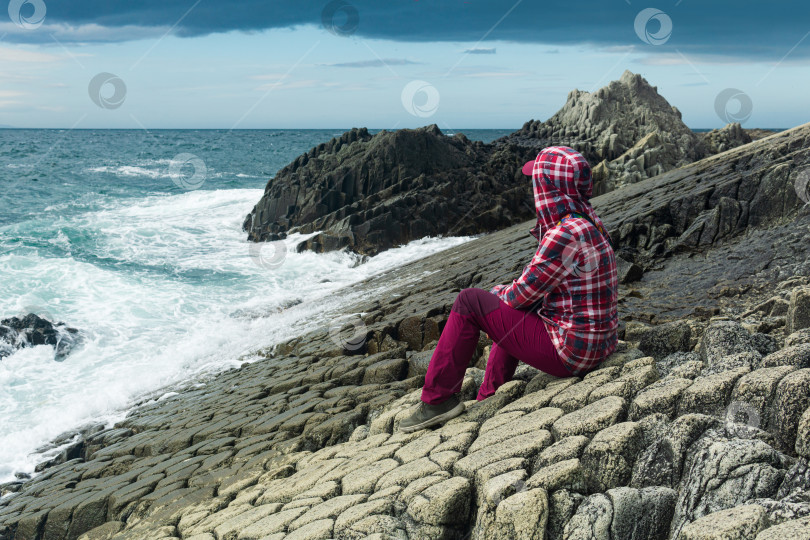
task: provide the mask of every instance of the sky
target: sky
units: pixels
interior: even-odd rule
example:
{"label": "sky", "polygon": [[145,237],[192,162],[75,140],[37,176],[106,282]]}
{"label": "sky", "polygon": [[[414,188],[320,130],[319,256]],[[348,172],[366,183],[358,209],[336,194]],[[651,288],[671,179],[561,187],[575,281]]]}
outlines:
{"label": "sky", "polygon": [[244,0],[236,1],[194,0],[9,0],[8,13],[0,12],[0,125],[42,128],[121,128],[144,129],[193,128],[245,129],[262,128],[411,128],[435,123],[444,131],[471,128],[517,129],[530,119],[545,120],[563,106],[570,90],[594,91],[619,78],[624,70],[639,73],[682,113],[684,122],[691,128],[716,128],[737,120],[746,128],[788,128],[810,121],[806,89],[810,79],[810,4],[797,1],[779,2],[666,0],[652,4],[631,0],[611,0],[553,3],[536,0]]}

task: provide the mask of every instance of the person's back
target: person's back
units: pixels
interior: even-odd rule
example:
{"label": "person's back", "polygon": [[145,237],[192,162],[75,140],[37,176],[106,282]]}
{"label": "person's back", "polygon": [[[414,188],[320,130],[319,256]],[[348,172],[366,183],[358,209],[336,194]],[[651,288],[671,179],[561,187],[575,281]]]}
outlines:
{"label": "person's back", "polygon": [[463,289],[457,297],[428,367],[420,404],[411,416],[401,421],[400,430],[410,432],[442,423],[462,413],[465,405],[458,398],[464,376],[482,329],[493,339],[483,381],[476,398],[480,401],[487,398],[513,377],[519,360],[558,378],[584,374],[598,366],[616,347],[618,339],[618,279],[615,257],[608,233],[588,201],[593,189],[590,168],[584,157],[570,147],[556,146],[543,149],[534,160],[524,164],[523,173],[532,177],[537,220],[530,232],[539,242],[536,252],[519,277],[507,285],[497,285],[488,291],[476,288]]}
{"label": "person's back", "polygon": [[614,251],[606,237],[584,218],[568,217],[558,227],[565,227],[575,238],[576,245],[580,246],[578,253],[571,253],[571,271],[558,286],[546,294],[537,311],[538,315],[555,328],[550,329],[550,336],[560,355],[572,370],[572,374],[582,374],[594,368],[616,349],[618,341],[618,312],[617,307],[618,277]]}

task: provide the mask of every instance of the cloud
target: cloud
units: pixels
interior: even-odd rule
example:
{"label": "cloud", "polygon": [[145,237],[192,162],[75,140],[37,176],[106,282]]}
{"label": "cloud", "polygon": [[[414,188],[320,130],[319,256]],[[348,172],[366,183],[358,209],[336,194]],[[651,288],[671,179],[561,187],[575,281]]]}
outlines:
{"label": "cloud", "polygon": [[311,79],[309,80],[296,80],[287,82],[279,81],[262,85],[257,88],[258,90],[265,91],[276,89],[292,89],[309,88],[327,85],[323,81]]}
{"label": "cloud", "polygon": [[478,55],[487,54],[496,54],[496,48],[470,48],[463,51],[466,54],[474,54]]}
{"label": "cloud", "polygon": [[61,60],[60,56],[17,48],[8,48],[0,47],[0,61],[4,62],[27,63],[49,63]]}
{"label": "cloud", "polygon": [[80,44],[122,42],[133,41],[147,39],[157,39],[170,31],[171,27],[167,25],[145,26],[135,25],[107,26],[96,23],[81,24],[59,23],[47,23],[36,29],[30,30],[22,29],[10,22],[0,23],[0,35],[6,34],[3,40],[16,43],[41,42],[55,44],[55,42]]}
{"label": "cloud", "polygon": [[422,64],[422,62],[411,61],[407,59],[389,58],[384,59],[375,59],[359,61],[334,63],[328,63],[316,64],[320,66],[339,67],[365,68],[368,67],[383,67],[393,65],[411,65]]}
{"label": "cloud", "polygon": [[482,78],[509,78],[520,77],[530,75],[530,73],[524,72],[492,71],[485,72],[472,72],[461,75],[465,77]]}
{"label": "cloud", "polygon": [[229,2],[145,0],[84,0],[80,2],[49,2],[45,24],[37,29],[24,30],[6,22],[0,33],[7,31],[6,41],[52,43],[51,32],[60,40],[75,42],[108,41],[114,42],[158,37],[171,28],[176,36],[197,36],[236,30],[248,32],[307,25],[320,27],[325,33],[333,15],[334,29],[341,30],[348,24],[349,39],[366,38],[416,42],[469,42],[484,45],[497,41],[558,45],[637,46],[653,54],[674,52],[676,48],[691,55],[717,54],[778,60],[794,47],[790,57],[809,57],[810,49],[806,43],[796,46],[805,34],[810,7],[805,0],[783,0],[777,9],[763,9],[760,4],[725,0],[709,2],[682,2],[661,7],[672,22],[672,33],[662,45],[645,44],[636,33],[635,20],[641,9],[636,3],[583,0],[576,5],[576,16],[571,17],[571,5],[563,3],[548,3],[540,11],[534,2],[515,2],[511,0],[476,2],[461,0],[427,0],[416,2],[381,2],[377,0],[346,0],[339,4],[322,0],[234,0]]}

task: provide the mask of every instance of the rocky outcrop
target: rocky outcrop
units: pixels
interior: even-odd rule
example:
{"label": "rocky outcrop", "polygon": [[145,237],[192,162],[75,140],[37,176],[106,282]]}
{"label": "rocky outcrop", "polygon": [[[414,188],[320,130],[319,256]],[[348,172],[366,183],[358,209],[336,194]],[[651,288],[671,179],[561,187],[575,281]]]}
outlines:
{"label": "rocky outcrop", "polygon": [[[435,124],[418,129],[384,130],[372,136],[366,128],[356,128],[310,150],[279,171],[267,184],[264,195],[242,224],[250,241],[283,241],[289,233],[318,233],[299,243],[298,249],[325,251],[345,248],[368,255],[426,236],[474,234],[495,231],[534,217],[530,182],[520,172],[520,167],[547,146],[568,145],[583,153],[591,164],[595,184],[594,196],[664,173],[743,142],[748,135],[731,127],[700,138],[683,123],[680,112],[639,75],[626,71],[619,79],[592,93],[574,89],[561,109],[545,122],[530,120],[518,131],[487,144],[468,140],[463,134],[446,137]],[[634,279],[633,272],[621,279]],[[711,141],[711,149],[703,141]]]}
{"label": "rocky outcrop", "polygon": [[701,134],[704,143],[710,153],[715,154],[723,152],[742,145],[750,143],[753,139],[749,133],[741,127],[740,123],[731,123],[722,128]]}
{"label": "rocky outcrop", "polygon": [[591,164],[595,183],[594,195],[599,195],[662,173],[705,157],[711,153],[700,137],[683,123],[680,111],[669,103],[640,75],[625,71],[619,79],[592,93],[579,90],[571,91],[563,108],[546,121],[530,120],[518,131],[500,140],[531,147],[535,154],[545,146],[560,145],[571,146],[582,153]]}
{"label": "rocky outcrop", "polygon": [[509,145],[494,146],[471,141],[461,134],[451,137],[444,135],[435,124],[423,128],[383,131],[372,136],[365,128],[355,129],[312,149],[278,172],[268,184],[263,197],[246,218],[243,227],[251,241],[280,240],[289,232],[309,233],[323,231],[300,245],[299,249],[326,251],[348,247],[357,252],[370,255],[424,236],[447,235],[468,235],[497,230],[531,218],[535,213],[531,197],[531,185],[520,172],[521,165],[532,157],[529,151]]}
{"label": "rocky outcrop", "polygon": [[43,345],[51,345],[55,351],[55,358],[62,361],[80,341],[79,330],[68,326],[63,322],[52,322],[33,313],[30,313],[22,317],[16,317],[0,320],[0,359],[11,354],[21,348]]}

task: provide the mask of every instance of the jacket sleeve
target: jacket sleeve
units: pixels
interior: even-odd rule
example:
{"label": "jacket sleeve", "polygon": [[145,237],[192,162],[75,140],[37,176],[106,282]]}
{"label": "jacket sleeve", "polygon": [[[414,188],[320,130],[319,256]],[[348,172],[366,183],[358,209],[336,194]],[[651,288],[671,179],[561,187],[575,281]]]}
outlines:
{"label": "jacket sleeve", "polygon": [[500,284],[493,286],[490,290],[491,294],[499,295],[499,292],[504,288],[508,286],[501,284]]}
{"label": "jacket sleeve", "polygon": [[571,259],[575,243],[573,235],[564,227],[555,227],[547,232],[539,244],[538,249],[531,261],[524,269],[521,275],[508,286],[502,286],[496,293],[500,299],[512,307],[517,309],[531,306],[556,287],[570,271],[564,259]]}

